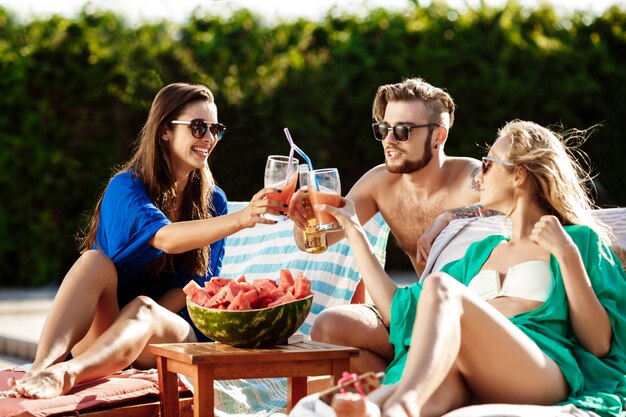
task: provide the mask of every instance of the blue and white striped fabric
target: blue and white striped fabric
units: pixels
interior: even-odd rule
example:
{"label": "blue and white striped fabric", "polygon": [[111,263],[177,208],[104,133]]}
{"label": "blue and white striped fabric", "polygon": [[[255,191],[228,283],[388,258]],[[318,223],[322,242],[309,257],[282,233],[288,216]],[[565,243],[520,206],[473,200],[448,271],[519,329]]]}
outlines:
{"label": "blue and white striped fabric", "polygon": [[[352,252],[345,239],[333,245],[325,253],[314,255],[305,253],[297,248],[293,236],[293,221],[286,221],[273,225],[258,225],[253,228],[243,230],[227,238],[221,277],[236,278],[243,274],[249,282],[261,278],[278,279],[280,269],[289,269],[295,277],[300,270],[311,281],[314,298],[310,314],[299,330],[308,337],[313,322],[319,313],[327,307],[350,303],[360,278]],[[286,406],[286,379],[282,378],[267,379],[215,381],[215,392],[216,416],[246,415],[265,416],[279,411]],[[380,263],[384,268],[389,227],[379,213],[364,226],[369,241]],[[228,202],[228,212],[235,212],[245,207],[246,202]]]}
{"label": "blue and white striped fabric", "polygon": [[[286,221],[273,225],[258,225],[253,228],[243,230],[227,238],[221,277],[236,278],[244,274],[248,281],[261,278],[278,279],[280,269],[285,268],[290,270],[294,277],[301,271],[311,281],[314,299],[310,314],[299,331],[308,336],[314,318],[326,307],[349,303],[353,295],[360,278],[351,249],[345,239],[328,248],[323,254],[308,254],[298,249],[293,238],[293,221]],[[379,213],[364,226],[368,238],[380,262],[384,266],[389,228]],[[246,203],[240,202],[231,202],[227,205],[230,213],[242,209]]]}

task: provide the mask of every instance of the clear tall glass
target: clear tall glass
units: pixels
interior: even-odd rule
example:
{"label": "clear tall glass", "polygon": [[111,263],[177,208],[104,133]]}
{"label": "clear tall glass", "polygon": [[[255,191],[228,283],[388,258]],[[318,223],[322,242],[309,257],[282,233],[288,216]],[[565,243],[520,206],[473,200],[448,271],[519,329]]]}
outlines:
{"label": "clear tall glass", "polygon": [[326,232],[317,230],[317,220],[313,211],[310,199],[309,190],[309,180],[308,176],[309,172],[309,167],[305,164],[301,164],[298,169],[299,173],[300,188],[302,203],[307,213],[307,225],[303,232],[304,250],[309,253],[316,254],[324,252],[327,250]]}
{"label": "clear tall glass", "polygon": [[[273,187],[281,190],[281,193],[273,193],[268,195],[267,199],[280,203],[279,209],[285,212],[288,210],[282,206],[289,203],[291,198],[295,190],[296,184],[298,177],[298,165],[299,161],[295,158],[288,158],[290,156],[270,155],[267,160],[265,169],[264,182],[264,187]],[[285,215],[277,215],[265,214],[264,217],[271,220],[280,221],[286,220],[289,216]]]}
{"label": "clear tall glass", "polygon": [[309,194],[310,200],[313,205],[313,209],[317,222],[317,230],[322,231],[334,231],[343,229],[335,217],[326,212],[315,210],[314,206],[317,204],[327,204],[335,207],[339,207],[341,203],[341,185],[337,168],[322,169],[314,170],[309,173]]}

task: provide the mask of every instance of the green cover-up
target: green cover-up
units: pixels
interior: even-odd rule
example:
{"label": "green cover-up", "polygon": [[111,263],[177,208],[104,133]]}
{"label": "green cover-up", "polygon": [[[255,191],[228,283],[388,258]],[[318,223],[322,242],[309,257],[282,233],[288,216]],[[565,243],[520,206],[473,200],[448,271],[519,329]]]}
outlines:
{"label": "green cover-up", "polygon": [[[626,306],[626,275],[617,257],[609,247],[601,241],[593,230],[585,226],[566,226],[565,229],[577,246],[597,297],[608,313],[612,324],[613,336],[609,354],[601,359],[586,351],[575,337],[569,320],[568,303],[560,268],[554,256],[549,259],[553,282],[551,292],[546,302],[534,310],[511,317],[510,321],[520,329],[541,348],[543,352],[557,363],[571,388],[567,403],[595,412],[603,416],[626,416],[623,409],[626,404]],[[407,359],[421,286],[415,284],[409,287],[399,288],[395,293],[391,308],[390,341],[396,350],[394,359],[386,370],[385,383],[391,384],[399,381]],[[467,286],[478,273],[494,248],[506,238],[499,235],[494,235],[472,244],[463,258],[445,265],[442,270]]]}

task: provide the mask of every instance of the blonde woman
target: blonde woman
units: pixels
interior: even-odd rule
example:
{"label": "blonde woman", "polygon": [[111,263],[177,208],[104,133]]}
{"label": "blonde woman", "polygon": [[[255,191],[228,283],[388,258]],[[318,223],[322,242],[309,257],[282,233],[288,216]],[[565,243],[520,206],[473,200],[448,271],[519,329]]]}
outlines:
{"label": "blonde woman", "polygon": [[383,271],[371,253],[351,202],[346,199],[344,208],[318,207],[336,216],[344,228],[353,248],[367,288],[390,328],[390,340],[394,346],[395,356],[386,373],[386,386],[370,394],[386,416],[437,416],[474,402],[548,405],[566,402],[604,416],[621,415],[626,396],[626,334],[623,302],[626,295],[626,274],[610,248],[606,229],[589,215],[591,204],[584,187],[585,176],[559,135],[532,122],[514,121],[503,127],[483,163],[482,172],[478,177],[482,206],[508,214],[512,223],[512,236],[491,236],[470,246],[463,258],[445,266],[442,272],[430,275],[423,284],[399,289]]}

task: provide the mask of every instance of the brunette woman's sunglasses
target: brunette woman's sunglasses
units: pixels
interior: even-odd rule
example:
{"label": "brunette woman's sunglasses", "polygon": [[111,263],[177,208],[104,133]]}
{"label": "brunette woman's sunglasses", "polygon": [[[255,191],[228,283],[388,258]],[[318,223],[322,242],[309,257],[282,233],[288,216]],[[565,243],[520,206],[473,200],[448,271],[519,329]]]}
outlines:
{"label": "brunette woman's sunglasses", "polygon": [[190,121],[177,120],[173,120],[169,123],[174,124],[185,125],[189,125],[193,137],[200,139],[204,138],[208,130],[215,139],[221,140],[226,129],[225,125],[218,123],[208,123],[207,121],[200,119],[194,119]]}
{"label": "brunette woman's sunglasses", "polygon": [[394,138],[398,141],[402,142],[406,141],[410,138],[410,134],[411,130],[418,128],[427,127],[437,127],[440,125],[434,123],[424,124],[420,125],[410,124],[391,126],[385,123],[373,123],[372,126],[374,134],[375,140],[381,141],[385,139],[390,131],[392,131]]}
{"label": "brunette woman's sunglasses", "polygon": [[482,173],[483,177],[489,170],[494,162],[497,163],[501,163],[505,165],[506,166],[511,166],[515,165],[511,162],[506,160],[502,160],[496,159],[492,157],[486,156],[487,157],[482,157]]}

